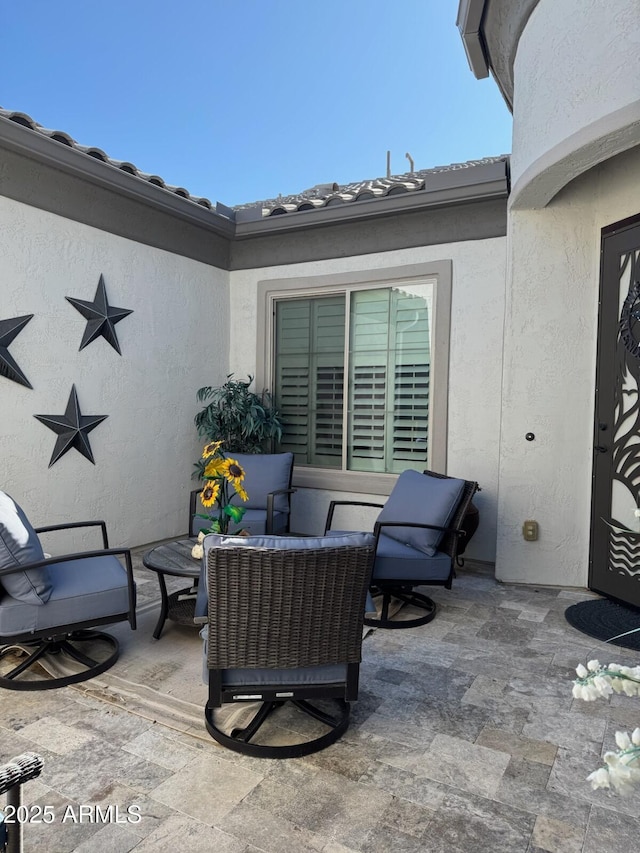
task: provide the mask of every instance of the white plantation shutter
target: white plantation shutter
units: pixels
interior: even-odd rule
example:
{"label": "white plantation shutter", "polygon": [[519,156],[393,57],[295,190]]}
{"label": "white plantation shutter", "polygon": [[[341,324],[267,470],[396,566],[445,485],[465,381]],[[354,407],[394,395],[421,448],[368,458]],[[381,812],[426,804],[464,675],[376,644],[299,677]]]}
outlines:
{"label": "white plantation shutter", "polygon": [[408,467],[424,467],[427,461],[429,370],[429,319],[426,299],[397,289],[386,288],[352,293],[350,316],[349,449],[348,469],[371,472],[399,472]]}
{"label": "white plantation shutter", "polygon": [[[342,468],[343,440],[347,437],[347,469],[365,472],[398,473],[407,468],[424,468],[427,461],[428,440],[430,355],[430,307],[425,286],[416,283],[412,292],[406,289],[386,287],[318,297],[283,299],[276,302],[276,338],[275,387],[276,401],[284,423],[282,449],[294,452],[297,464],[336,468]],[[346,302],[349,306],[349,330],[347,426],[344,422]]]}
{"label": "white plantation shutter", "polygon": [[282,449],[294,452],[297,463],[341,468],[344,358],[345,296],[341,294],[329,297],[287,300],[276,303],[276,401],[284,423]]}

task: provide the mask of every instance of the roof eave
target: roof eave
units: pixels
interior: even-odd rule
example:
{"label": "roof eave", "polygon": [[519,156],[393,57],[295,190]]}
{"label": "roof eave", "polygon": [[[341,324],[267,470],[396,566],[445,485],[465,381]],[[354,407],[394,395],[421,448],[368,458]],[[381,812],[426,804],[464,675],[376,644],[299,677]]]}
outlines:
{"label": "roof eave", "polygon": [[233,237],[236,223],[195,202],[149,182],[137,176],[95,158],[90,155],[34,131],[0,115],[0,146],[37,160],[64,172],[133,199],[226,237]]}
{"label": "roof eave", "polygon": [[489,65],[483,39],[481,33],[481,24],[485,6],[485,0],[460,0],[456,24],[459,30],[469,65],[476,78],[480,80],[489,76]]}
{"label": "roof eave", "polygon": [[496,198],[507,198],[509,190],[508,164],[506,160],[478,168],[478,174],[473,176],[474,168],[465,171],[467,180],[462,182],[460,172],[445,172],[432,176],[425,188],[404,194],[344,203],[339,205],[310,210],[292,212],[260,219],[236,222],[236,240],[272,233],[282,233],[306,228],[332,225],[411,212],[424,209],[448,206]]}

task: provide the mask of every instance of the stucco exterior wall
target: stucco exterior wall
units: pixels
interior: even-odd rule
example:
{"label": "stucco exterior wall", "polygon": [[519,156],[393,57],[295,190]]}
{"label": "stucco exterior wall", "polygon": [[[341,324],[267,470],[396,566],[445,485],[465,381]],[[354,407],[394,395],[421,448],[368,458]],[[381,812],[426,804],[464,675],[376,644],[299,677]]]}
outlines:
{"label": "stucco exterior wall", "polygon": [[[496,575],[504,581],[582,586],[587,585],[593,436],[593,420],[598,310],[600,229],[639,212],[637,187],[640,183],[640,149],[621,154],[575,180],[543,211],[511,210],[509,241],[509,286],[507,294],[504,348],[505,353],[501,433],[500,483]],[[521,529],[525,518],[539,521],[540,535],[538,542],[524,542]],[[535,433],[534,442],[524,440],[528,431]]]}
{"label": "stucco exterior wall", "polygon": [[[191,469],[200,447],[193,423],[197,388],[222,381],[228,372],[228,273],[203,263],[131,241],[0,196],[0,320],[28,314],[36,315],[8,348],[33,386],[33,391],[0,376],[0,486],[22,504],[35,525],[72,520],[105,518],[113,544],[136,546],[185,532]],[[83,415],[109,415],[89,436],[96,466],[73,449],[48,469],[56,435],[35,419],[33,414],[63,414],[74,382]],[[134,311],[116,326],[122,357],[101,336],[79,352],[86,321],[64,296],[93,300],[100,274],[104,275],[109,304]]]}
{"label": "stucco exterior wall", "polygon": [[[475,559],[493,561],[495,557],[498,488],[499,430],[506,249],[506,239],[500,238],[447,244],[322,261],[231,272],[231,312],[230,369],[238,377],[256,373],[257,305],[257,282],[268,279],[297,278],[302,284],[305,277],[376,269],[430,261],[451,260],[453,270],[448,409],[448,474],[479,481],[482,491],[476,499],[482,518],[481,526],[467,553]],[[329,503],[332,498],[348,499],[349,493],[301,488],[293,497],[293,528],[301,532],[321,532]],[[381,501],[378,495],[359,495],[362,500]]]}
{"label": "stucco exterior wall", "polygon": [[541,207],[571,179],[612,156],[640,143],[640,54],[638,39],[639,10],[637,0],[618,0],[614,3],[604,3],[598,0],[540,0],[528,20],[519,40],[514,66],[513,147],[511,161],[512,183],[511,205],[519,207]]}

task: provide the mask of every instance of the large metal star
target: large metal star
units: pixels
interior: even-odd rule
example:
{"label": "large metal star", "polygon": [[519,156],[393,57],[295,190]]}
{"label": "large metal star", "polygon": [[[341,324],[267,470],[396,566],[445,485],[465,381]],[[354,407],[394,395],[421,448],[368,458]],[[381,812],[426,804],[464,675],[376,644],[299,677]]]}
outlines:
{"label": "large metal star", "polygon": [[40,421],[58,435],[49,465],[49,468],[68,451],[73,447],[77,450],[91,462],[95,465],[87,434],[109,416],[83,416],[80,410],[75,385],[73,385],[64,415],[33,415]]}
{"label": "large metal star", "polygon": [[20,332],[28,322],[35,316],[31,314],[15,318],[0,321],[0,375],[25,386],[29,388],[33,387],[8,351],[8,346]]}
{"label": "large metal star", "polygon": [[65,297],[88,321],[79,349],[80,351],[99,336],[103,336],[120,355],[121,351],[115,330],[115,324],[133,312],[132,310],[113,307],[109,305],[103,276],[101,274],[93,302],[73,298]]}

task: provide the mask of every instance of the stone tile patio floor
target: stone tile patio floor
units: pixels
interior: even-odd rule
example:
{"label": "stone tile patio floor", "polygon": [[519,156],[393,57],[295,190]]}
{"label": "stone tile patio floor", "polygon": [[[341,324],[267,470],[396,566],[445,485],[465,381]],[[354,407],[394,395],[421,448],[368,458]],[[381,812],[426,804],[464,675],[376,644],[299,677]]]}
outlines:
{"label": "stone tile patio floor", "polygon": [[[602,751],[613,747],[616,729],[633,729],[640,721],[640,702],[623,697],[589,703],[571,699],[571,682],[576,664],[592,657],[636,664],[635,653],[595,642],[570,627],[562,615],[566,606],[589,595],[586,591],[501,585],[480,565],[467,564],[450,591],[434,589],[440,612],[430,625],[404,631],[375,631],[364,640],[359,702],[353,707],[351,727],[341,741],[316,755],[288,761],[253,760],[219,748],[208,736],[201,718],[206,692],[201,680],[200,642],[196,630],[168,623],[159,642],[152,639],[158,600],[156,579],[140,567],[141,549],[136,554],[140,617],[138,632],[114,625],[123,647],[117,666],[97,680],[56,691],[0,694],[0,762],[29,749],[43,755],[43,774],[23,788],[25,803],[53,806],[53,824],[29,823],[24,830],[26,851],[120,853],[180,850],[225,853],[319,853],[445,851],[449,853],[538,853],[626,853],[638,849],[640,793],[625,798],[590,789],[584,777],[598,766]],[[79,805],[101,806],[107,822],[80,821]],[[128,822],[128,806],[139,807],[139,822]],[[294,718],[285,717],[279,725],[294,728]]]}

